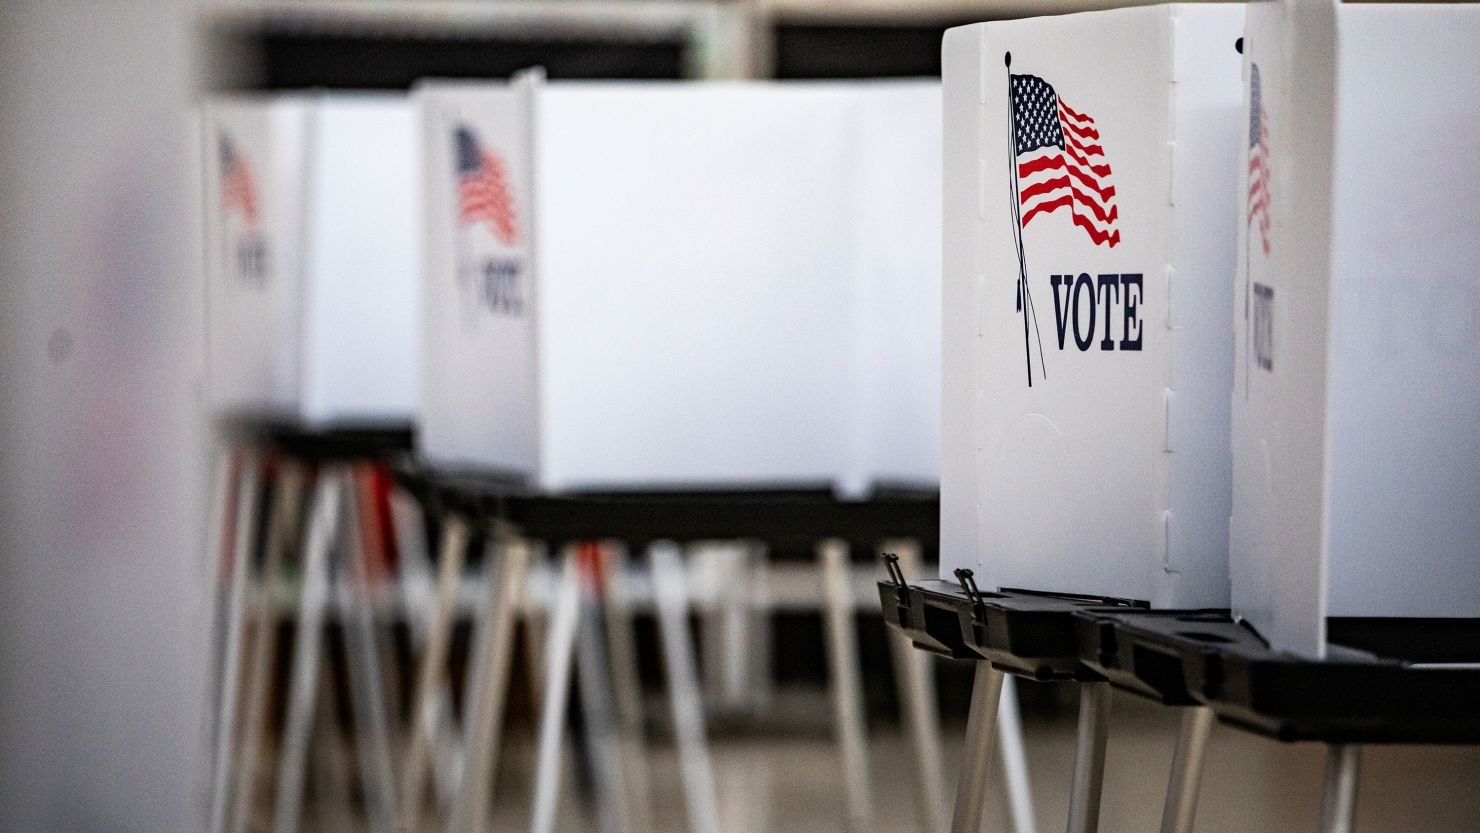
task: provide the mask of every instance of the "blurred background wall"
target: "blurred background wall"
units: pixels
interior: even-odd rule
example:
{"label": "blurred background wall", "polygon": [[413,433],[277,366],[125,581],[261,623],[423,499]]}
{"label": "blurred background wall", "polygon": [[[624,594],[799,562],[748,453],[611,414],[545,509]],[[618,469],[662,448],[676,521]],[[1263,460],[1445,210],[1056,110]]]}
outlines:
{"label": "blurred background wall", "polygon": [[203,428],[199,404],[201,316],[200,281],[194,279],[189,203],[192,147],[185,108],[197,88],[190,21],[183,3],[129,0],[106,3],[9,2],[0,7],[0,379],[0,675],[0,831],[159,831],[197,828],[202,790],[180,787],[200,782],[206,634],[202,592]]}

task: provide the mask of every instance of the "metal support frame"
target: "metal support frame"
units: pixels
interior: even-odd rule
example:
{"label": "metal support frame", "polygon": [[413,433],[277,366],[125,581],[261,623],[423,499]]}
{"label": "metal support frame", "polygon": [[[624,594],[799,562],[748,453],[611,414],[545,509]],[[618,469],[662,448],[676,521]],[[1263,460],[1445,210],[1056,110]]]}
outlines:
{"label": "metal support frame", "polygon": [[296,636],[288,684],[287,709],[274,798],[273,829],[276,833],[296,833],[299,827],[307,756],[313,726],[323,641],[323,627],[330,589],[330,554],[338,539],[343,496],[341,479],[329,471],[321,471],[313,489],[313,504],[309,523],[306,531]]}
{"label": "metal support frame", "polygon": [[688,817],[690,833],[718,833],[719,827],[715,782],[708,751],[701,696],[692,643],[687,622],[688,596],[679,549],[673,542],[657,542],[650,548],[649,555],[662,651],[666,672]]}
{"label": "metal support frame", "polygon": [[1098,828],[1106,749],[1111,691],[1108,683],[1102,682],[1081,683],[1075,760],[1071,788],[1067,833],[1096,833]]}
{"label": "metal support frame", "polygon": [[562,733],[570,689],[571,661],[575,646],[580,600],[580,591],[576,560],[572,550],[563,554],[564,563],[553,601],[553,610],[549,630],[544,640],[545,665],[542,680],[544,695],[541,711],[531,825],[533,833],[553,833],[560,786]]}
{"label": "metal support frame", "polygon": [[1191,833],[1194,824],[1201,774],[1209,735],[1215,719],[1212,709],[1204,706],[1183,708],[1177,742],[1174,752],[1161,826],[1162,833]]}
{"label": "metal support frame", "polygon": [[618,741],[627,796],[627,808],[631,829],[641,831],[653,830],[652,797],[644,739],[643,698],[632,610],[632,569],[625,547],[613,541],[602,546],[603,573],[607,578],[605,590],[605,627]]}
{"label": "metal support frame", "polygon": [[1355,829],[1355,815],[1360,769],[1361,746],[1357,744],[1329,744],[1327,752],[1324,789],[1320,823],[1320,833],[1352,833]]}
{"label": "metal support frame", "polygon": [[278,461],[273,503],[265,536],[263,564],[254,595],[254,627],[256,641],[245,672],[247,690],[236,779],[228,830],[232,833],[242,833],[252,828],[251,819],[255,803],[258,768],[278,645],[278,618],[274,590],[279,579],[289,538],[297,533],[296,524],[303,499],[304,473],[301,465],[289,460]]}
{"label": "metal support frame", "polygon": [[821,568],[823,613],[829,664],[829,684],[833,701],[836,733],[844,776],[846,817],[849,829],[858,833],[872,829],[872,811],[869,793],[869,772],[861,679],[854,626],[852,589],[849,581],[848,544],[840,539],[827,539],[817,545],[817,556]]}
{"label": "metal support frame", "polygon": [[[208,828],[211,833],[220,833],[226,826],[231,795],[232,751],[235,745],[237,715],[240,697],[242,646],[245,634],[247,589],[255,540],[257,509],[260,487],[261,465],[256,454],[241,450],[239,468],[236,474],[235,504],[232,516],[232,560],[224,594],[225,608],[223,613],[224,643],[221,650],[219,691],[216,711],[212,784]],[[229,465],[226,479],[231,477]]]}
{"label": "metal support frame", "polygon": [[606,648],[601,602],[602,553],[600,543],[583,544],[581,560],[581,603],[576,645],[576,668],[580,689],[579,705],[581,709],[589,768],[594,786],[597,829],[602,833],[628,833],[632,828],[627,791],[623,772],[620,736]]}
{"label": "metal support frame", "polygon": [[1020,708],[1016,690],[1017,686],[1016,678],[1006,675],[1003,680],[997,722],[997,732],[1008,802],[1008,808],[1014,833],[1036,833],[1036,823],[1023,736]]}
{"label": "metal support frame", "polygon": [[385,681],[381,668],[383,655],[375,608],[376,591],[367,558],[368,548],[365,539],[365,519],[360,499],[362,486],[354,467],[348,467],[342,474],[348,495],[342,514],[343,535],[339,555],[340,576],[337,583],[343,616],[347,667],[355,719],[356,748],[369,828],[372,833],[394,833],[399,825]]}
{"label": "metal support frame", "polygon": [[980,833],[986,798],[986,784],[992,756],[992,745],[997,732],[996,727],[1004,673],[992,667],[988,661],[978,661],[976,665],[951,825],[951,833]]}
{"label": "metal support frame", "polygon": [[436,587],[424,629],[423,650],[412,701],[410,736],[405,754],[402,783],[403,825],[407,831],[419,831],[423,814],[427,774],[440,716],[439,712],[456,609],[458,588],[461,582],[465,556],[470,537],[469,525],[461,517],[449,516],[442,521]]}
{"label": "metal support frame", "polygon": [[448,825],[449,833],[480,833],[485,829],[497,766],[502,747],[503,714],[509,688],[515,631],[524,600],[530,548],[528,542],[518,538],[495,534],[488,543],[487,554],[489,593],[473,645],[473,670],[467,724],[466,758],[461,787],[454,802]]}
{"label": "metal support frame", "polygon": [[[904,713],[904,722],[914,755],[918,785],[917,795],[921,822],[930,830],[944,830],[948,827],[946,790],[943,772],[939,722],[931,656],[925,652],[914,649],[908,637],[901,632],[891,628],[886,635],[894,665],[896,685]],[[880,553],[893,553],[898,557],[900,568],[907,574],[916,575],[920,573],[920,553],[916,541],[884,541],[879,548]]]}

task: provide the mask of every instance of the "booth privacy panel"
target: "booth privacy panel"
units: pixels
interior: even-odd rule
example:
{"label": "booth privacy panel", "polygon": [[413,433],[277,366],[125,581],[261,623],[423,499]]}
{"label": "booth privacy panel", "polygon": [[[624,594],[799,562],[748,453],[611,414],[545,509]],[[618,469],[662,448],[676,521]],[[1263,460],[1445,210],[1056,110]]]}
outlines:
{"label": "booth privacy panel", "polygon": [[1311,657],[1324,655],[1326,616],[1480,616],[1480,330],[1480,247],[1472,233],[1480,223],[1480,169],[1474,164],[1480,95],[1473,83],[1480,67],[1473,45],[1480,36],[1480,7],[1468,5],[1269,4],[1251,4],[1245,47],[1249,135],[1241,197],[1234,425],[1235,470],[1231,560],[1234,608],[1277,647]]}
{"label": "booth privacy panel", "polygon": [[321,423],[404,422],[411,418],[416,397],[418,325],[416,196],[419,192],[414,110],[405,96],[317,95],[218,97],[202,107],[207,167],[205,185],[209,399],[216,414]]}
{"label": "booth privacy panel", "polygon": [[945,35],[946,204],[942,573],[971,566],[981,585],[1132,598],[1169,606],[1210,606],[1227,603],[1226,540],[1229,472],[1228,409],[1233,222],[1228,194],[1236,187],[1236,144],[1204,138],[1238,132],[1240,88],[1235,42],[1242,28],[1242,9],[1231,5],[1174,5],[980,24],[951,30]]}
{"label": "booth privacy panel", "polygon": [[[541,83],[529,77],[508,85],[423,85],[428,163],[428,253],[428,324],[443,329],[428,340],[424,454],[443,465],[509,470],[551,489],[725,485],[802,486],[829,484],[854,492],[885,470],[930,470],[932,461],[882,464],[867,456],[871,425],[857,406],[865,378],[877,372],[859,347],[876,324],[864,318],[865,296],[874,291],[914,294],[911,339],[933,341],[933,329],[919,308],[932,304],[933,209],[938,172],[931,154],[909,154],[939,136],[939,121],[888,116],[897,105],[905,116],[939,109],[938,84],[816,84]],[[477,187],[476,176],[434,156],[452,145],[456,124],[473,125],[489,149],[516,133],[528,142],[527,161],[507,161],[510,201],[527,224],[506,287],[514,305],[455,291],[455,258],[442,251],[462,234],[496,238],[487,219],[463,216],[458,188]],[[878,226],[905,212],[921,220],[887,259],[876,257]],[[875,169],[911,171],[908,191],[879,186]],[[881,210],[866,204],[882,198],[904,204]],[[935,396],[920,399],[928,427]],[[523,195],[518,177],[526,164],[529,187]]]}

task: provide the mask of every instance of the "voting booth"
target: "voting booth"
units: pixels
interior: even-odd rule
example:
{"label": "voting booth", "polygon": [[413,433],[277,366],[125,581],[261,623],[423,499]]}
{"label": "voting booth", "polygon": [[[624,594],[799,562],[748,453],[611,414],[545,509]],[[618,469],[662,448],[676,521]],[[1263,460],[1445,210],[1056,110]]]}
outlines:
{"label": "voting booth", "polygon": [[413,107],[405,96],[306,94],[281,96],[227,96],[210,99],[201,110],[206,167],[204,204],[209,402],[216,415],[279,420],[319,427],[349,423],[407,423],[415,413],[419,311],[417,136]]}
{"label": "voting booth", "polygon": [[419,87],[425,166],[424,364],[420,451],[435,466],[513,476],[544,490],[831,486],[859,494],[878,480],[936,482],[935,303],[939,278],[939,85],[929,82],[860,84],[626,83],[546,82],[536,73],[503,84],[430,83]]}
{"label": "voting booth", "polygon": [[1480,150],[1480,51],[1480,5],[1250,4],[1244,45],[1247,129],[1242,136],[1233,418],[1234,479],[1231,554],[1234,611],[1276,647],[1312,658],[1326,655],[1326,617],[1480,617],[1480,239],[1480,179],[1473,162]]}
{"label": "voting booth", "polygon": [[943,334],[942,577],[969,567],[980,586],[1126,598],[1163,606],[1196,607],[1228,604],[1227,529],[1230,496],[1229,395],[1233,375],[1232,311],[1241,107],[1238,40],[1245,16],[1241,5],[1173,5],[974,24],[949,30],[944,41],[945,180]]}

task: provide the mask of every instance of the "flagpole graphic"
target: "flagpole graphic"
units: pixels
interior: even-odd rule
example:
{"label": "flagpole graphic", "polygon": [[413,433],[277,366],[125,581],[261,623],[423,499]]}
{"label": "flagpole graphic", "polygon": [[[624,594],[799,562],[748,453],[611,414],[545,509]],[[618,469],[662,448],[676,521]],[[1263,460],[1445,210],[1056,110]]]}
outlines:
{"label": "flagpole graphic", "polygon": [[[1011,203],[1015,241],[1019,265],[1016,307],[1023,317],[1025,356],[1028,386],[1032,388],[1031,352],[1029,336],[1029,316],[1033,317],[1033,328],[1036,332],[1038,327],[1027,279],[1022,233],[1017,158],[1018,139],[1017,126],[1012,90],[1011,53],[1006,51],[1004,61],[1008,74],[1008,86],[1009,106],[1014,115],[1010,120],[1011,128],[1011,138],[1008,157],[1013,193]],[[1040,333],[1039,340],[1040,368],[1043,378],[1046,378],[1046,369],[1044,365]]]}
{"label": "flagpole graphic", "polygon": [[1011,52],[1003,54],[1007,70],[1011,128],[1009,153],[1012,187],[1012,217],[1019,264],[1017,308],[1023,315],[1028,384],[1032,386],[1030,319],[1040,358],[1040,377],[1047,379],[1042,342],[1026,271],[1024,228],[1037,217],[1066,209],[1071,223],[1085,233],[1094,245],[1114,248],[1121,240],[1114,186],[1111,182],[1111,169],[1102,144],[1100,132],[1094,118],[1069,106],[1050,83],[1037,76],[1011,73]]}

